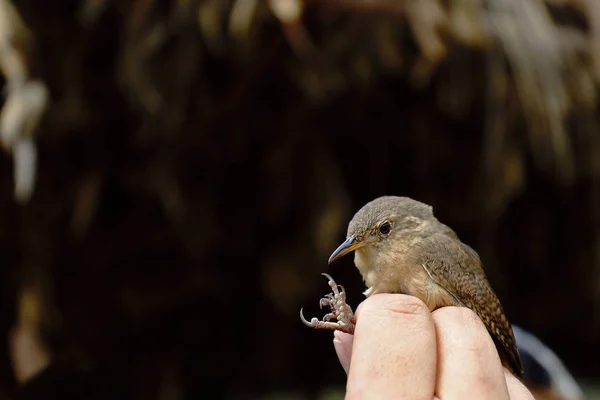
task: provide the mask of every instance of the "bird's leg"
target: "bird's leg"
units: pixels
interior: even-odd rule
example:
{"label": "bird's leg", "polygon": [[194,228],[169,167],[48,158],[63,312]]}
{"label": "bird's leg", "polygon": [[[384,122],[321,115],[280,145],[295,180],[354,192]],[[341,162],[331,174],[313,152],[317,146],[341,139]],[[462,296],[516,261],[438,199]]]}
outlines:
{"label": "bird's leg", "polygon": [[[332,311],[324,316],[322,322],[316,318],[312,318],[310,322],[303,317],[302,308],[300,311],[300,318],[305,325],[316,329],[320,329],[337,330],[348,333],[353,334],[355,326],[354,315],[351,307],[346,302],[346,295],[344,287],[337,284],[330,275],[323,273],[323,275],[329,279],[328,283],[333,292],[320,299],[319,303],[320,307],[326,306],[330,307]],[[335,318],[338,322],[329,322]]]}

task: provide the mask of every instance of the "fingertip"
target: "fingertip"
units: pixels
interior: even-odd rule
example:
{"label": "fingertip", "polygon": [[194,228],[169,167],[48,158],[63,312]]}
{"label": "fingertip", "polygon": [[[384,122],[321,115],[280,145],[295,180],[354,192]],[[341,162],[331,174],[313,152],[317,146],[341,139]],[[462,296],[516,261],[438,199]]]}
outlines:
{"label": "fingertip", "polygon": [[510,399],[527,400],[535,400],[535,397],[533,395],[525,385],[508,370],[504,367],[503,369],[510,398]]}
{"label": "fingertip", "polygon": [[334,331],[334,338],[333,340],[334,348],[338,357],[339,362],[347,375],[349,370],[352,351],[353,334],[352,335],[338,331]]}
{"label": "fingertip", "polygon": [[344,332],[336,330],[335,332],[334,330],[334,340],[338,340],[338,341],[347,345],[347,344],[352,345],[353,337],[355,337],[351,334]]}

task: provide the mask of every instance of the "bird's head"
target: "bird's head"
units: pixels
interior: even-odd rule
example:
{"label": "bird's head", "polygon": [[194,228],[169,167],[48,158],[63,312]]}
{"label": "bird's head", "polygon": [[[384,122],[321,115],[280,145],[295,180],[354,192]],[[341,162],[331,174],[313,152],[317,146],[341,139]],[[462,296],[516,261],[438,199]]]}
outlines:
{"label": "bird's head", "polygon": [[433,214],[432,207],[407,197],[382,196],[366,204],[357,212],[349,223],[346,240],[332,253],[329,259],[330,263],[355,250],[367,251],[377,249],[381,252],[400,244],[423,228],[427,222],[436,220]]}

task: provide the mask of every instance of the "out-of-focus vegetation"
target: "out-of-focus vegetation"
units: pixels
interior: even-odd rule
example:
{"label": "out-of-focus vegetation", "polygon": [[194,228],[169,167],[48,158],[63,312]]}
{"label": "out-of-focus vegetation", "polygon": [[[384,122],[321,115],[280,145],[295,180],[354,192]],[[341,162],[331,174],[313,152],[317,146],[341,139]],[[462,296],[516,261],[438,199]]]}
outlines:
{"label": "out-of-focus vegetation", "polygon": [[[297,318],[300,306],[311,316],[326,288],[319,273],[328,269],[327,258],[344,235],[347,221],[364,202],[383,194],[407,195],[433,205],[436,215],[480,253],[489,276],[511,320],[535,333],[559,354],[577,378],[594,379],[600,375],[600,141],[597,98],[600,79],[600,2],[593,0],[346,0],[342,1],[306,0],[72,0],[68,1],[0,0],[0,68],[5,79],[0,122],[0,138],[5,151],[0,159],[0,255],[1,259],[0,348],[0,388],[15,395],[18,382],[33,376],[24,387],[40,399],[61,388],[64,398],[184,399],[201,397],[242,399],[275,393],[293,393],[309,399],[345,382],[328,335],[305,328]],[[329,270],[348,290],[352,305],[361,301],[362,283],[349,258]]]}

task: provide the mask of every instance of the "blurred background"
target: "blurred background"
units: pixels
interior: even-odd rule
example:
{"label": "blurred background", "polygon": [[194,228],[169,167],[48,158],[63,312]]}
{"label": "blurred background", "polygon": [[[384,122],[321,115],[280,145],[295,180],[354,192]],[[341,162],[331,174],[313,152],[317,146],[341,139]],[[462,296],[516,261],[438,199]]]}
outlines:
{"label": "blurred background", "polygon": [[558,355],[591,399],[600,379],[600,127],[597,101],[600,83],[600,2],[593,0],[95,0],[0,0],[0,66],[3,92],[0,107],[0,298],[0,398],[127,399],[342,399],[346,377],[334,353],[331,334],[303,327],[297,313],[322,317],[317,301],[330,289],[320,272],[328,272],[347,289],[353,308],[363,299],[361,277],[348,257],[328,267],[327,258],[344,237],[348,220],[364,203],[385,194],[409,196],[432,205],[437,217],[480,253],[489,278],[511,321],[537,336]]}

